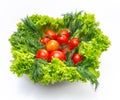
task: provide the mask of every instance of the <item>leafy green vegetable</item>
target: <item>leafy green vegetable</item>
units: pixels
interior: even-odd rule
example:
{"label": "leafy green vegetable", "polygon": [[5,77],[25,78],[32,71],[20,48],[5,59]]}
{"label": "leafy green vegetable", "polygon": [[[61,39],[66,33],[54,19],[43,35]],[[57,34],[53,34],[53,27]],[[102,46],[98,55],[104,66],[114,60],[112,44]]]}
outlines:
{"label": "leafy green vegetable", "polygon": [[31,68],[31,65],[35,64],[34,63],[34,58],[33,60],[34,56],[33,54],[29,52],[23,53],[19,51],[13,51],[12,54],[13,52],[14,60],[11,62],[13,63],[10,68],[12,72],[17,74],[19,77],[23,75],[23,74],[27,74]]}
{"label": "leafy green vegetable", "polygon": [[[88,14],[85,12],[80,12],[72,13],[68,13],[63,15],[63,18],[53,18],[48,16],[44,16],[36,14],[31,16],[27,16],[26,18],[22,19],[22,21],[17,24],[18,28],[16,32],[13,33],[9,40],[12,46],[12,51],[13,57],[12,64],[10,68],[11,71],[21,77],[24,73],[25,74],[34,82],[40,82],[45,85],[51,83],[53,84],[57,82],[61,82],[65,80],[69,81],[67,82],[72,82],[80,80],[84,82],[90,81],[91,83],[95,85],[96,89],[98,85],[98,79],[100,75],[99,68],[100,65],[99,58],[101,56],[102,52],[107,50],[110,45],[110,42],[107,36],[105,36],[99,27],[98,28],[99,24],[100,23],[96,22],[94,14]],[[44,60],[36,59],[35,54],[36,56],[36,52],[41,48],[44,48],[44,45],[39,42],[39,39],[44,35],[43,33],[48,29],[55,30],[53,31],[57,32],[62,29],[68,29],[70,32],[71,38],[78,38],[82,41],[81,42],[71,53],[67,54],[67,60],[63,62],[56,58],[53,58],[51,63]],[[72,63],[71,58],[74,53],[76,51],[83,55],[83,61],[75,65]]]}
{"label": "leafy green vegetable", "polygon": [[66,80],[70,82],[78,81],[80,78],[82,81],[86,81],[85,80],[77,71],[75,67],[68,67],[60,60],[56,58],[53,58],[51,63],[50,63],[47,65],[43,65],[42,69],[43,71],[42,70],[43,74],[42,79],[39,81],[43,84],[47,84],[52,83],[53,84],[57,82],[60,82]]}

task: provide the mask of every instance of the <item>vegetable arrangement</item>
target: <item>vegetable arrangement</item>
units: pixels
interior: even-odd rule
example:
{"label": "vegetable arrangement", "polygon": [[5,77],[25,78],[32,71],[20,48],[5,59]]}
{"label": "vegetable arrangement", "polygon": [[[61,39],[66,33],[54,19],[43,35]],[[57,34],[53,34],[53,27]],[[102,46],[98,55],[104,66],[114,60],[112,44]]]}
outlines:
{"label": "vegetable arrangement", "polygon": [[105,36],[99,27],[98,28],[99,24],[95,19],[94,14],[88,14],[85,12],[78,12],[74,13],[67,13],[63,15],[63,18],[55,18],[47,16],[44,16],[36,14],[25,18],[20,22],[16,25],[18,26],[17,31],[13,33],[9,40],[12,46],[12,51],[13,57],[12,64],[10,68],[10,69],[13,73],[17,74],[18,77],[20,77],[24,74],[25,74],[34,82],[39,82],[43,84],[44,85],[51,83],[53,84],[57,82],[61,82],[65,80],[69,82],[74,82],[80,80],[84,82],[90,81],[93,86],[94,84],[96,89],[98,85],[98,77],[100,76],[99,67],[100,65],[99,58],[103,51],[106,51],[110,45],[110,42],[107,36]]}

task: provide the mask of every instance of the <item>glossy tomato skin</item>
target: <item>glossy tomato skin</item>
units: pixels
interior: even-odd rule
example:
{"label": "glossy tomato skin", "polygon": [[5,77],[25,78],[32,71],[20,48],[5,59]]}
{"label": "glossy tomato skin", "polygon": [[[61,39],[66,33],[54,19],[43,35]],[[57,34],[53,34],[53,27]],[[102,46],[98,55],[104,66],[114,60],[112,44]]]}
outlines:
{"label": "glossy tomato skin", "polygon": [[51,52],[52,51],[60,49],[59,48],[59,43],[55,40],[51,40],[47,42],[49,43],[46,44],[46,47],[47,51]]}
{"label": "glossy tomato skin", "polygon": [[56,50],[57,51],[52,51],[50,54],[49,59],[51,62],[52,58],[53,57],[57,58],[61,60],[66,60],[66,56],[63,52]]}
{"label": "glossy tomato skin", "polygon": [[56,39],[57,38],[57,34],[52,30],[46,30],[45,33],[46,37],[48,37],[52,39]]}
{"label": "glossy tomato skin", "polygon": [[68,39],[70,36],[70,34],[68,30],[60,30],[58,34],[59,35],[65,35]]}
{"label": "glossy tomato skin", "polygon": [[47,50],[45,49],[41,49],[39,50],[38,50],[36,54],[36,58],[42,59],[46,59],[47,60],[49,56],[49,54]]}
{"label": "glossy tomato skin", "polygon": [[72,38],[74,39],[71,39],[68,43],[71,50],[78,46],[78,45],[80,42],[81,41],[77,38]]}
{"label": "glossy tomato skin", "polygon": [[48,43],[49,40],[50,42],[50,38],[44,37],[45,38],[41,38],[40,41],[43,45],[44,44]]}
{"label": "glossy tomato skin", "polygon": [[83,60],[83,56],[78,53],[74,53],[76,54],[73,54],[72,59],[73,63],[76,64],[79,62],[81,62]]}
{"label": "glossy tomato skin", "polygon": [[64,35],[60,36],[57,36],[57,40],[59,43],[60,44],[68,44],[68,37],[67,37]]}

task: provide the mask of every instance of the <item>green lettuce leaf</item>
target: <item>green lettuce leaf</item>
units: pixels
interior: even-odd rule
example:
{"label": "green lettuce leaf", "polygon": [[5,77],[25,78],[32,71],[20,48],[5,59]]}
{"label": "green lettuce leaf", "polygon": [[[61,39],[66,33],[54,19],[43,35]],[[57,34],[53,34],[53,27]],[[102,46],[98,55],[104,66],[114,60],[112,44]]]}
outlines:
{"label": "green lettuce leaf", "polygon": [[[97,89],[98,83],[98,79],[100,75],[99,68],[100,64],[99,59],[103,51],[106,51],[109,47],[111,43],[110,44],[109,38],[105,35],[104,34],[99,27],[99,23],[97,21],[96,23],[95,15],[86,13],[86,12],[81,11],[79,12],[71,13],[67,13],[63,15],[63,18],[54,18],[52,17],[35,14],[25,17],[27,18],[22,19],[22,21],[17,24],[17,31],[12,34],[9,40],[11,44],[12,48],[11,49],[13,56],[12,65],[11,63],[10,70],[14,73],[18,75],[18,78],[24,74],[25,74],[34,82],[39,82],[43,84],[44,85],[53,84],[57,82],[67,81],[69,82],[73,82],[81,80],[83,82],[85,82],[90,81]],[[44,36],[44,31],[48,29],[53,30],[57,33],[58,31],[62,29],[66,29],[70,31],[70,35],[71,35],[70,39],[75,38],[79,38],[81,43],[74,49],[71,53],[67,54],[67,59],[66,61],[62,61],[56,58],[52,58],[52,62],[45,61],[47,60],[38,59],[35,57],[38,50],[46,47],[38,40]],[[75,65],[74,64],[71,59],[72,55],[76,52],[79,52],[83,57],[83,61],[78,63],[79,64]]]}

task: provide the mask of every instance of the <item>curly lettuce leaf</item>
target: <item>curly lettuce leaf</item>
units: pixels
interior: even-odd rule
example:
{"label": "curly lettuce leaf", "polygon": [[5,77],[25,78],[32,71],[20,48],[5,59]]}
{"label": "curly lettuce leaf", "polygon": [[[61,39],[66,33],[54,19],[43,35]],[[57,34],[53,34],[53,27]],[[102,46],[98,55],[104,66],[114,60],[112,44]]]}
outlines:
{"label": "curly lettuce leaf", "polygon": [[80,80],[80,79],[85,82],[86,81],[78,72],[75,67],[69,67],[65,65],[62,61],[57,58],[53,58],[51,63],[47,64],[48,65],[44,65],[42,66],[42,70],[43,74],[42,72],[43,75],[41,80],[39,81],[43,84],[47,84],[52,83],[53,84],[57,82],[61,82],[65,80],[69,81],[67,82],[72,82]]}
{"label": "curly lettuce leaf", "polygon": [[[64,15],[63,19],[66,27],[68,27],[71,33],[71,38],[79,38],[81,41],[80,45],[74,50],[71,52],[78,51],[82,56],[83,54],[84,60],[77,65],[77,70],[80,74],[81,75],[87,80],[89,80],[93,85],[94,83],[96,88],[98,84],[98,82],[97,80],[100,74],[100,71],[99,73],[98,69],[100,65],[99,59],[103,51],[106,51],[110,45],[111,44],[107,36],[105,36],[99,27],[98,28],[99,24],[100,23],[96,22],[95,15],[93,14],[87,14],[86,12],[82,13],[83,12],[80,12],[76,13],[68,13]],[[70,60],[66,63],[69,65],[73,65],[69,62]],[[72,56],[72,52],[70,55]]]}
{"label": "curly lettuce leaf", "polygon": [[17,74],[18,77],[20,77],[24,74],[27,74],[31,68],[31,64],[32,66],[34,64],[34,60],[33,57],[34,59],[34,54],[30,53],[31,52],[23,53],[19,51],[12,51],[14,59],[13,61],[12,59],[12,64],[10,68],[10,69],[13,73]]}
{"label": "curly lettuce leaf", "polygon": [[[35,14],[31,16],[27,16],[26,18],[22,19],[22,22],[17,23],[17,31],[13,33],[9,40],[12,46],[12,51],[13,57],[12,64],[10,68],[11,71],[21,77],[24,73],[25,74],[34,82],[40,82],[45,85],[51,83],[53,84],[57,82],[61,82],[65,80],[69,81],[67,82],[72,82],[80,80],[84,82],[90,81],[91,83],[95,85],[95,89],[98,85],[98,79],[100,75],[99,68],[100,64],[99,59],[103,51],[106,51],[110,45],[110,42],[107,36],[105,36],[99,27],[98,28],[99,24],[100,23],[96,22],[95,15],[93,14],[88,14],[85,12],[78,12],[74,13],[68,13],[63,15],[63,18],[54,18],[52,17]],[[36,59],[35,55],[36,55],[37,50],[41,49],[46,47],[38,41],[44,34],[45,30],[49,29],[53,30],[57,32],[62,29],[66,29],[70,31],[71,38],[79,38],[81,41],[80,45],[74,49],[71,53],[67,55],[67,61],[60,61],[59,59],[55,58],[52,59],[52,62],[47,62],[46,60]],[[74,66],[74,64],[71,59],[72,56],[75,52],[79,52],[84,57],[83,61]]]}

